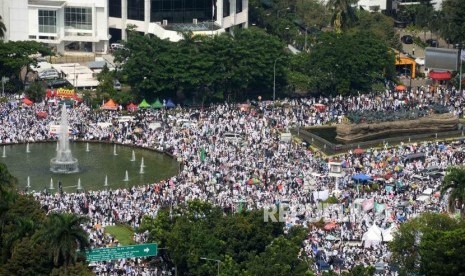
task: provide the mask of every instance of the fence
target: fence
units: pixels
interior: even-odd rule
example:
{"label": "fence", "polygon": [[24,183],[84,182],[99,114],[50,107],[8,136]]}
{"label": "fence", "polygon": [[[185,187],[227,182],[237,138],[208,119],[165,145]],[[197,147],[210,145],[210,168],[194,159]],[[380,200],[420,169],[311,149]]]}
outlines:
{"label": "fence", "polygon": [[57,64],[58,63],[84,63],[92,61],[96,60],[95,59],[95,54],[88,54],[84,55],[71,55],[57,56],[53,56],[49,59],[51,59],[51,63]]}
{"label": "fence", "polygon": [[319,136],[305,129],[300,129],[294,128],[290,131],[293,135],[297,135],[306,142],[317,147],[327,155],[332,155],[358,148],[381,147],[385,145],[386,143],[391,145],[402,142],[416,142],[428,140],[454,138],[459,138],[464,139],[464,130],[459,130],[435,133],[427,133],[411,135],[404,135],[396,137],[385,138],[346,144],[334,144]]}

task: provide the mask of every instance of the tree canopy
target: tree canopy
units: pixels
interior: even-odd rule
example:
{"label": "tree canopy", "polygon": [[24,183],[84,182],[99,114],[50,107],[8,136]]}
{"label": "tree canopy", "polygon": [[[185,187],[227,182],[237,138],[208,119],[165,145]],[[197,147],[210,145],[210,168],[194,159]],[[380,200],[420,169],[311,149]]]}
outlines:
{"label": "tree canopy", "polygon": [[465,43],[465,20],[463,19],[465,16],[465,6],[462,0],[444,0],[442,3],[441,18],[441,22],[440,27],[443,37],[447,38],[453,43]]}
{"label": "tree canopy", "polygon": [[[189,33],[185,34],[186,39],[179,42],[172,42],[149,35],[144,36],[134,32],[130,33],[129,38],[123,49],[116,52],[116,60],[122,63],[122,70],[132,88],[139,92],[139,97],[151,100],[168,97],[175,98],[191,97],[195,95],[203,95],[199,99],[216,98],[223,100],[228,97],[243,98],[249,94],[272,90],[273,63],[276,58],[284,56],[283,45],[277,38],[256,29],[249,30],[237,30],[234,35],[224,34],[213,37],[193,36]],[[277,67],[278,80],[282,80],[283,67],[281,63]]]}
{"label": "tree canopy", "polygon": [[11,41],[5,42],[0,39],[0,76],[5,76],[10,78],[10,82],[5,87],[5,91],[10,91],[15,92],[20,91],[23,87],[21,76],[21,70],[28,70],[30,64],[35,64],[36,62],[32,55],[40,54],[44,56],[52,55],[51,50],[44,44],[34,41]]}
{"label": "tree canopy", "polygon": [[[16,180],[8,171],[4,164],[0,162],[0,275],[49,275],[53,272],[62,275],[77,275],[70,272],[77,266],[83,272],[79,275],[89,275],[89,270],[83,269],[81,265],[85,259],[76,260],[77,248],[85,249],[88,244],[88,236],[84,229],[79,225],[84,219],[73,214],[54,214],[48,217],[37,201],[32,196],[16,193]],[[71,271],[66,272],[69,266]]]}
{"label": "tree canopy", "polygon": [[298,227],[288,234],[283,233],[283,223],[267,223],[263,221],[263,213],[259,211],[249,211],[233,214],[223,215],[223,210],[200,201],[192,201],[186,206],[171,209],[162,209],[155,218],[144,217],[140,231],[149,231],[149,241],[158,243],[161,248],[165,248],[160,255],[163,260],[171,264],[177,268],[178,274],[211,275],[216,274],[217,263],[207,261],[200,258],[207,258],[221,261],[221,275],[256,275],[262,273],[269,275],[304,275],[309,267],[305,257],[299,256],[301,243],[305,236],[305,232]]}
{"label": "tree canopy", "polygon": [[426,213],[401,225],[399,230],[394,235],[394,239],[389,245],[392,252],[392,262],[399,264],[401,275],[412,273],[431,275],[464,275],[465,267],[465,260],[461,250],[464,250],[464,242],[465,225],[462,220],[456,220],[444,214],[438,214]]}

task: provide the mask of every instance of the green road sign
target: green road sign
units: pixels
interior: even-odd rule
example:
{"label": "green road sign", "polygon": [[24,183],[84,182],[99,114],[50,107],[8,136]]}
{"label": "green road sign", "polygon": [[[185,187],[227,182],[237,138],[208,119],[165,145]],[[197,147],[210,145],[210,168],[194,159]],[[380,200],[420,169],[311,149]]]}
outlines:
{"label": "green road sign", "polygon": [[153,243],[148,244],[144,244],[128,246],[114,247],[106,248],[102,248],[90,250],[86,253],[86,257],[88,262],[95,262],[113,260],[129,258],[154,256],[157,255],[157,244]]}

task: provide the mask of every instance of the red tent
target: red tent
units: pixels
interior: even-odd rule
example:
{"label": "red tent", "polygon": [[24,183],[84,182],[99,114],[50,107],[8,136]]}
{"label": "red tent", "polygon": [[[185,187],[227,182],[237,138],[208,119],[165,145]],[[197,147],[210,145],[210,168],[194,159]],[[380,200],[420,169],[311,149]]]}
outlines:
{"label": "red tent", "polygon": [[450,71],[430,71],[428,75],[431,79],[439,81],[444,80],[450,80],[452,76]]}
{"label": "red tent", "polygon": [[22,101],[22,103],[26,105],[30,106],[34,103],[32,101],[26,98],[25,97]]}
{"label": "red tent", "polygon": [[324,112],[326,108],[327,107],[323,104],[317,103],[318,104],[314,104],[313,107],[319,112]]}
{"label": "red tent", "polygon": [[38,118],[43,119],[41,118],[46,118],[48,114],[46,113],[48,112],[42,111],[38,111],[40,112],[36,112],[38,113],[36,114]]}
{"label": "red tent", "polygon": [[353,153],[356,154],[363,154],[364,153],[364,149],[360,148],[358,148],[354,150]]}
{"label": "red tent", "polygon": [[126,107],[129,112],[133,112],[138,110],[138,105],[133,104],[135,103],[130,103],[130,104],[126,106],[128,107]]}
{"label": "red tent", "polygon": [[110,100],[103,104],[104,105],[100,108],[107,110],[116,110],[118,109],[118,105],[111,99]]}

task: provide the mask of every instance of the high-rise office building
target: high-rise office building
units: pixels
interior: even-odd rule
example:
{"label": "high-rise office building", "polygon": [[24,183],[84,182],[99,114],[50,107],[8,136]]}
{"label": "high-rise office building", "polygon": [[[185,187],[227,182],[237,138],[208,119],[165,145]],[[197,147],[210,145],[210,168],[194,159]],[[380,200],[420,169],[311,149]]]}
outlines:
{"label": "high-rise office building", "polygon": [[191,31],[195,34],[201,34],[210,35],[228,31],[233,27],[244,28],[248,25],[248,0],[0,0],[0,12],[7,29],[5,40],[34,40],[46,43],[56,48],[59,53],[72,51],[89,52],[107,52],[110,43],[126,39],[126,26],[134,26],[136,31],[154,34],[161,38],[176,41],[182,39],[181,31]]}

